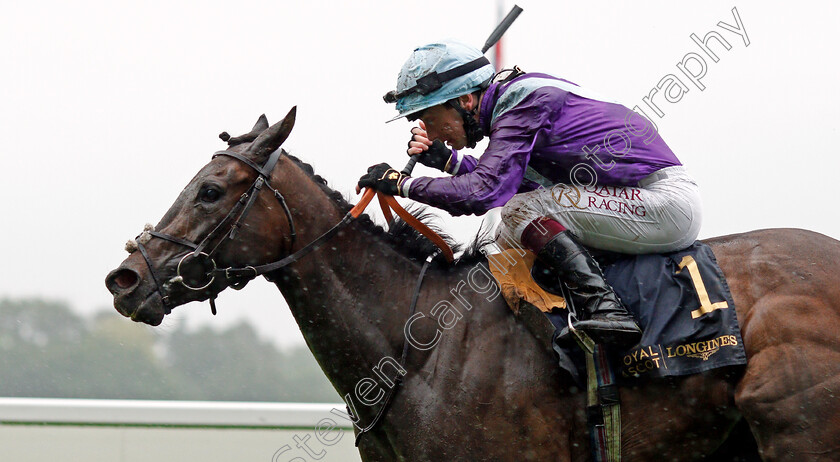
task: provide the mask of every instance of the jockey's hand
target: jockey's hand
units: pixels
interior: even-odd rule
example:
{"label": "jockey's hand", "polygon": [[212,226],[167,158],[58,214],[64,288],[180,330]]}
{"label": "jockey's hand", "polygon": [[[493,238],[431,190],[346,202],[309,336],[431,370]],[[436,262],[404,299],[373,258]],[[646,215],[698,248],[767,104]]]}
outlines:
{"label": "jockey's hand", "polygon": [[428,138],[424,123],[421,119],[419,126],[411,129],[412,137],[408,144],[407,154],[410,156],[418,155],[418,161],[422,164],[438,170],[445,171],[445,167],[449,163],[452,153],[440,140],[431,141]]}
{"label": "jockey's hand", "polygon": [[396,196],[401,195],[401,184],[410,177],[405,175],[394,169],[387,163],[381,163],[376,165],[369,167],[367,173],[359,179],[356,189],[357,194],[364,188],[372,188],[378,191],[389,195]]}

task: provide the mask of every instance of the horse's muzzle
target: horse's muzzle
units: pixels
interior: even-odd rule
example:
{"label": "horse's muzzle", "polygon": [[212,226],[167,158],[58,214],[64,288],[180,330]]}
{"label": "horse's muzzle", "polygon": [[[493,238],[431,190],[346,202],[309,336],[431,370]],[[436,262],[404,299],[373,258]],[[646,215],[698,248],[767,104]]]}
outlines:
{"label": "horse's muzzle", "polygon": [[114,307],[121,314],[135,321],[153,325],[160,325],[164,316],[163,304],[159,293],[154,290],[142,290],[142,278],[136,271],[125,266],[121,266],[108,274],[105,281],[106,286],[114,297]]}

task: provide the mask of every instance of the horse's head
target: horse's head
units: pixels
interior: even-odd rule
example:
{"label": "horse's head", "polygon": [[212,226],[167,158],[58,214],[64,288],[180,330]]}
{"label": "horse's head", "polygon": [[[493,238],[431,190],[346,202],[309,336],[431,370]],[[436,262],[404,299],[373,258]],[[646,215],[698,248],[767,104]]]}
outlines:
{"label": "horse's head", "polygon": [[215,154],[212,160],[202,168],[183,190],[156,227],[147,226],[141,235],[126,245],[130,255],[106,277],[106,286],[114,297],[114,305],[118,312],[136,321],[156,326],[176,306],[192,301],[210,300],[232,283],[219,268],[242,268],[275,260],[292,246],[293,225],[282,195],[268,181],[280,157],[279,147],[288,136],[294,124],[296,111],[294,107],[283,120],[270,127],[263,115],[249,134],[227,140],[230,148]]}

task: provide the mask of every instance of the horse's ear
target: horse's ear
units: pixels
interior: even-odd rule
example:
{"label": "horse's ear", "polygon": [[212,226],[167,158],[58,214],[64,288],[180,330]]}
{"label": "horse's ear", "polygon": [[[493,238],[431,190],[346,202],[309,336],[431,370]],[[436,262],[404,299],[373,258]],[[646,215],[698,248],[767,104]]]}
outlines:
{"label": "horse's ear", "polygon": [[263,131],[249,147],[248,152],[254,154],[258,159],[268,155],[276,150],[288,137],[295,123],[296,111],[296,105],[290,111],[283,120],[275,124]]}
{"label": "horse's ear", "polygon": [[269,128],[268,120],[265,114],[262,114],[258,119],[251,132],[254,133],[254,132],[258,134]]}

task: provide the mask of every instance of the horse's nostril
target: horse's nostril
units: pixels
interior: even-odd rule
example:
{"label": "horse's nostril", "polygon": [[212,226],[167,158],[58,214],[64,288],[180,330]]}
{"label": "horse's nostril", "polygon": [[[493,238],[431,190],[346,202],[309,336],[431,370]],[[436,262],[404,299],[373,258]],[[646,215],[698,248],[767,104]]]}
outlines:
{"label": "horse's nostril", "polygon": [[109,275],[106,281],[106,285],[113,294],[123,291],[136,285],[139,280],[139,276],[135,271],[125,268],[116,270]]}
{"label": "horse's nostril", "polygon": [[115,278],[116,284],[121,288],[127,288],[135,284],[137,280],[137,275],[132,271],[121,271]]}

